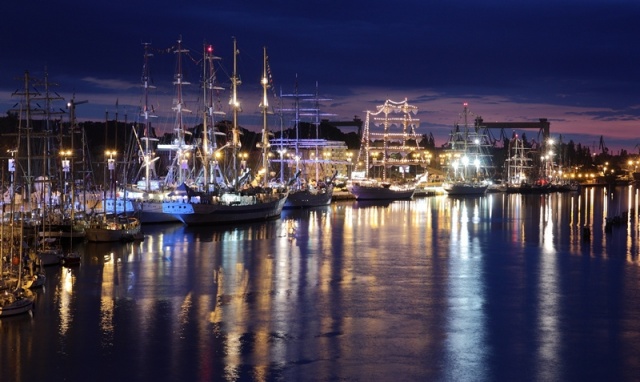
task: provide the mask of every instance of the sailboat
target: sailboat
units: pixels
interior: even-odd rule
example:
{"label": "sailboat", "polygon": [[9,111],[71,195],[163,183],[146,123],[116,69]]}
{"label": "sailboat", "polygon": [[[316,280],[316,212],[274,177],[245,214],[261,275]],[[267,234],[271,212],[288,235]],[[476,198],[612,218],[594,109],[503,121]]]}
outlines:
{"label": "sailboat", "polygon": [[[409,157],[410,151],[419,152],[418,141],[414,128],[418,121],[410,115],[417,113],[417,107],[409,104],[406,99],[401,102],[386,100],[384,104],[377,107],[375,112],[367,111],[360,152],[357,163],[364,163],[364,168],[353,172],[351,181],[347,185],[347,189],[355,196],[356,200],[394,200],[411,199],[415,191],[415,184],[407,179],[404,179],[408,168],[420,164],[412,161]],[[377,121],[383,126],[383,133],[372,132],[369,127]],[[399,133],[392,132],[390,128],[399,122],[403,131]],[[409,145],[412,140],[416,146],[413,148]],[[381,139],[382,147],[375,143]],[[393,116],[397,114],[402,114],[398,117]]]}
{"label": "sailboat", "polygon": [[[195,225],[229,223],[264,220],[279,218],[288,195],[286,191],[269,187],[267,183],[269,164],[267,120],[268,107],[267,94],[268,82],[266,64],[266,47],[264,51],[264,65],[262,81],[263,91],[263,100],[261,104],[263,119],[262,142],[261,142],[263,169],[261,186],[239,189],[240,178],[237,163],[237,151],[240,146],[237,118],[239,109],[239,103],[237,99],[237,87],[239,80],[236,70],[238,49],[234,38],[234,49],[233,74],[231,79],[232,87],[232,94],[231,103],[233,112],[232,139],[231,145],[233,162],[234,182],[231,189],[216,188],[212,183],[212,192],[208,184],[204,192],[193,190],[184,183],[172,194],[172,200],[163,202],[163,211],[173,216],[187,225]],[[245,169],[243,175],[249,175],[249,170]]]}
{"label": "sailboat", "polygon": [[[60,258],[60,264],[65,267],[72,267],[79,266],[81,261],[81,257],[79,253],[73,249],[73,237],[72,235],[69,243],[69,247],[67,251],[63,251],[63,253]],[[73,230],[71,234],[73,235]]]}
{"label": "sailboat", "polygon": [[[278,147],[278,151],[281,155],[280,161],[281,165],[281,176],[280,183],[284,185],[284,163],[288,167],[295,168],[295,172],[287,184],[289,194],[285,203],[284,209],[295,208],[317,207],[329,205],[332,201],[336,171],[330,177],[325,176],[326,166],[330,164],[330,160],[321,153],[319,149],[333,149],[338,147],[337,143],[320,138],[320,116],[330,115],[320,113],[319,103],[329,99],[320,99],[317,82],[315,94],[299,94],[296,80],[295,92],[291,94],[280,94],[280,99],[291,97],[295,101],[293,110],[280,108],[281,115],[280,119],[282,124],[284,111],[294,111],[294,119],[295,139],[286,139],[281,131],[281,136],[270,141],[271,145]],[[300,139],[300,130],[301,116],[314,116],[315,138]],[[300,103],[310,101],[316,103],[313,108],[301,108]],[[285,159],[284,154],[288,151],[292,152],[290,159]]]}
{"label": "sailboat", "polygon": [[85,237],[88,242],[101,242],[130,241],[143,240],[144,237],[142,233],[140,221],[136,217],[130,216],[114,216],[116,217],[105,218],[104,221],[92,223],[85,229],[86,233]]}
{"label": "sailboat", "polygon": [[60,265],[60,260],[63,254],[61,243],[59,238],[46,237],[42,237],[37,244],[35,251],[35,255],[39,258],[41,263],[43,266],[56,265]]}
{"label": "sailboat", "polygon": [[289,195],[285,204],[284,208],[294,208],[317,207],[325,206],[329,205],[332,201],[334,186],[334,180],[337,174],[337,172],[330,178],[326,182],[322,181],[317,181],[313,184],[309,184],[306,182],[303,184],[298,181],[299,171],[289,183]]}
{"label": "sailboat", "polygon": [[469,125],[470,112],[468,108],[468,103],[464,102],[462,115],[463,123],[461,127],[458,122],[455,126],[448,143],[449,147],[446,153],[448,170],[445,180],[442,186],[443,190],[449,195],[484,195],[490,184],[488,170],[491,165],[491,158],[488,149],[489,143],[485,128],[479,125],[480,118],[476,118],[476,122],[474,126]]}
{"label": "sailboat", "polygon": [[28,249],[28,243],[25,242],[24,221],[21,221],[20,228],[20,235],[21,241],[19,245],[19,258],[21,259],[20,280],[19,284],[21,284],[24,289],[38,288],[43,286],[46,280],[45,271],[39,258],[35,256],[34,252],[25,253]]}
{"label": "sailboat", "polygon": [[[173,76],[176,95],[173,107],[175,114],[176,125],[174,129],[174,138],[172,142],[161,144],[155,135],[151,120],[157,117],[149,104],[149,90],[155,87],[151,84],[150,65],[149,59],[153,56],[150,43],[144,43],[144,60],[142,78],[142,85],[144,92],[140,115],[143,119],[141,127],[132,126],[133,144],[138,155],[138,159],[141,164],[135,177],[133,184],[129,185],[125,182],[124,195],[105,199],[105,211],[113,211],[117,214],[135,215],[142,224],[174,223],[179,221],[169,214],[163,212],[163,202],[174,188],[184,180],[181,161],[187,153],[192,153],[194,146],[186,144],[182,115],[186,110],[183,99],[183,86],[189,84],[183,80],[182,65],[182,55],[189,51],[182,48],[182,39],[179,38],[175,46],[171,48],[176,55],[176,65],[177,69]],[[169,152],[169,162],[168,173],[163,176],[157,173],[156,169],[160,158],[155,152]]]}
{"label": "sailboat", "polygon": [[27,291],[21,287],[14,290],[8,290],[0,291],[0,317],[13,316],[26,313],[33,311],[35,297],[32,292]]}
{"label": "sailboat", "polygon": [[[17,266],[16,278],[14,282],[13,275],[10,280],[5,279],[6,275],[4,268],[4,253],[0,255],[0,279],[2,283],[0,291],[0,317],[12,316],[30,312],[33,310],[35,296],[30,292],[26,290],[23,284],[24,271],[23,267],[24,263],[22,258],[23,254],[22,244],[18,254],[12,253],[8,254],[12,261],[12,265]],[[4,252],[5,239],[4,224],[1,224],[0,252]],[[21,241],[23,232],[16,237],[12,231],[8,241],[11,245],[12,252],[16,246],[12,245],[17,237]],[[15,202],[11,201],[11,217],[13,218]],[[36,280],[31,281],[36,283]]]}
{"label": "sailboat", "polygon": [[509,141],[509,156],[506,160],[507,174],[505,184],[505,191],[509,193],[531,193],[536,185],[532,184],[533,159],[528,153],[532,150],[525,147],[524,142],[516,133],[513,138]]}
{"label": "sailboat", "polygon": [[63,254],[60,258],[60,262],[62,266],[67,267],[72,267],[79,266],[81,262],[81,256],[78,252],[73,250],[71,246],[68,251],[63,253]]}

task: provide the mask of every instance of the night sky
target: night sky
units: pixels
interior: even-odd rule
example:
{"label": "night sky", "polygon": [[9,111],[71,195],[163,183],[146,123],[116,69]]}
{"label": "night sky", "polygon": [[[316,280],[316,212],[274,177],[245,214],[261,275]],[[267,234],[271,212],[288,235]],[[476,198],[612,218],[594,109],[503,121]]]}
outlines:
{"label": "night sky", "polygon": [[[159,117],[154,123],[160,131],[172,131],[174,115],[171,109],[176,55],[168,52],[179,38],[188,52],[183,63],[185,78],[193,84],[183,90],[195,125],[201,97],[199,63],[205,43],[210,43],[221,60],[217,78],[228,89],[233,65],[233,37],[239,46],[238,73],[243,82],[238,90],[243,106],[240,124],[247,128],[259,130],[262,63],[262,48],[267,46],[274,93],[293,93],[297,81],[299,93],[318,93],[324,100],[320,107],[337,121],[363,117],[386,99],[404,100],[419,107],[420,134],[434,134],[437,145],[443,144],[462,110],[462,102],[468,102],[472,112],[487,121],[536,121],[542,117],[551,121],[551,135],[598,149],[601,134],[610,150],[638,151],[638,120],[640,113],[640,2],[631,0],[393,1],[163,1],[37,1],[3,3],[0,46],[0,110],[7,112],[20,100],[11,94],[22,89],[25,70],[35,79],[44,79],[45,68],[55,91],[67,100],[89,101],[77,107],[79,120],[114,119],[116,111],[121,120],[138,121],[143,92],[140,85],[143,63],[143,43],[150,43],[155,53],[149,64],[155,87],[149,99]],[[220,93],[222,109],[228,112],[229,90]],[[537,131],[526,133],[537,138]],[[43,93],[43,85],[35,85]]]}

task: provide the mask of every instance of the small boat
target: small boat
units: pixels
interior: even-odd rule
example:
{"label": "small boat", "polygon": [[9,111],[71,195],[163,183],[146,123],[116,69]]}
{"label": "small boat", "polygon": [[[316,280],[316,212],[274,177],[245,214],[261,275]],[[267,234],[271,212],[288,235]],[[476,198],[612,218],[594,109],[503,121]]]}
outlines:
{"label": "small boat", "polygon": [[332,202],[333,192],[333,185],[329,185],[328,187],[311,187],[290,192],[285,204],[284,208],[297,208],[314,207],[327,206]]}
{"label": "small boat", "polygon": [[[37,279],[27,280],[28,273],[24,267],[23,256],[23,251],[26,247],[23,242],[18,252],[8,255],[11,259],[11,265],[17,267],[16,271],[10,270],[8,274],[5,274],[3,261],[4,255],[0,257],[0,278],[3,288],[0,292],[0,317],[12,316],[30,312],[33,310],[35,297],[32,292],[26,289],[24,284],[26,280],[30,287]],[[4,242],[4,232],[2,229],[2,238]],[[3,251],[4,247],[0,245],[0,251]],[[24,235],[22,228],[20,236]],[[12,247],[12,251],[16,249]]]}
{"label": "small boat", "polygon": [[85,231],[85,237],[88,242],[105,242],[128,241],[142,240],[143,238],[140,221],[136,217],[130,216],[118,216],[112,218],[99,220],[90,224],[88,228]]}
{"label": "small boat", "polygon": [[60,265],[60,259],[63,254],[63,251],[59,239],[47,237],[48,238],[42,238],[38,246],[35,250],[35,255],[39,258],[40,262],[43,266],[56,265]]}
{"label": "small boat", "polygon": [[20,288],[13,291],[5,290],[0,293],[0,317],[4,317],[17,315],[31,312],[34,307],[34,300],[35,298],[31,292],[26,292],[24,289]]}
{"label": "small boat", "polygon": [[42,230],[38,232],[38,236],[42,238],[55,238],[67,240],[74,240],[81,241],[85,235],[86,221],[81,217],[79,218],[75,218],[73,221],[67,220],[57,223],[50,223]]}
{"label": "small boat", "polygon": [[31,274],[27,274],[22,276],[22,282],[23,288],[27,289],[31,289],[38,288],[44,286],[46,280],[46,276],[44,271],[40,270]]}
{"label": "small boat", "polygon": [[333,181],[337,175],[337,171],[326,183],[311,185],[306,184],[304,185],[297,184],[299,172],[297,172],[295,177],[289,183],[289,194],[284,206],[285,209],[292,208],[301,208],[327,206],[332,203],[334,185]]}
{"label": "small boat", "polygon": [[70,251],[63,254],[60,259],[62,266],[68,267],[72,267],[80,265],[81,261],[81,257],[78,252],[72,251]]}
{"label": "small boat", "polygon": [[32,249],[26,248],[24,250],[29,252],[21,254],[26,261],[23,265],[22,270],[21,284],[24,289],[32,289],[44,286],[46,280],[46,276],[43,265],[41,260]]}

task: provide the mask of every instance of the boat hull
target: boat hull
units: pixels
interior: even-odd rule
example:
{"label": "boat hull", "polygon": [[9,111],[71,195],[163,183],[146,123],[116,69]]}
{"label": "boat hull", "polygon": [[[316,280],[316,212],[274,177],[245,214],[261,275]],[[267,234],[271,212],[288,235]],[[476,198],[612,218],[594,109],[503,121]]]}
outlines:
{"label": "boat hull", "polygon": [[2,297],[6,299],[0,305],[0,317],[12,316],[27,313],[33,310],[34,302],[32,298],[27,297],[19,297],[10,301],[5,297]]}
{"label": "boat hull", "polygon": [[286,194],[281,197],[270,201],[260,202],[253,204],[240,204],[236,205],[197,203],[178,201],[163,202],[163,208],[164,212],[170,214],[183,223],[187,225],[199,225],[233,223],[267,220],[272,219],[279,218],[287,198]]}
{"label": "boat hull", "polygon": [[176,223],[181,221],[172,215],[164,212],[163,209],[163,202],[149,201],[141,201],[139,205],[137,216],[142,224],[153,224]]}
{"label": "boat hull", "polygon": [[80,255],[79,254],[75,252],[71,252],[66,254],[61,257],[61,265],[65,267],[74,267],[80,265],[81,259]]}
{"label": "boat hull", "polygon": [[44,286],[46,279],[46,275],[43,273],[36,273],[38,274],[31,275],[23,278],[22,287],[26,289],[31,289],[38,288]]}
{"label": "boat hull", "polygon": [[106,242],[129,241],[133,241],[142,234],[139,227],[135,229],[124,229],[122,230],[118,229],[114,230],[101,228],[93,228],[87,229],[86,236],[86,240],[90,242]]}
{"label": "boat hull", "polygon": [[164,213],[161,199],[157,198],[151,198],[149,199],[127,200],[126,205],[122,199],[117,199],[117,203],[115,207],[113,204],[113,199],[106,199],[106,209],[107,213],[113,213],[119,215],[134,216],[138,218],[142,224],[151,224],[174,223],[180,222],[171,215]]}
{"label": "boat hull", "polygon": [[41,238],[55,238],[69,240],[81,240],[85,238],[85,225],[80,223],[74,224],[66,223],[68,224],[50,224],[46,226],[43,230],[38,232],[38,236]]}
{"label": "boat hull", "polygon": [[57,250],[45,250],[43,251],[38,251],[36,254],[40,261],[43,266],[58,265],[60,264],[60,259],[62,255],[62,252]]}
{"label": "boat hull", "polygon": [[111,213],[120,215],[121,214],[134,214],[139,210],[139,206],[135,204],[132,200],[120,198],[115,199],[111,198],[104,199],[104,207],[102,212],[107,214]]}
{"label": "boat hull", "polygon": [[139,220],[133,217],[129,217],[124,220],[116,222],[106,222],[106,223],[88,227],[85,231],[86,240],[90,242],[106,242],[129,241],[133,241],[142,238],[141,226]]}
{"label": "boat hull", "polygon": [[443,185],[443,190],[449,195],[461,196],[468,195],[482,195],[486,193],[488,185],[484,184],[466,183],[447,183]]}
{"label": "boat hull", "polygon": [[355,196],[356,200],[396,200],[411,199],[415,192],[415,188],[398,189],[376,185],[363,185],[353,183],[346,188]]}
{"label": "boat hull", "polygon": [[332,202],[333,190],[332,188],[321,192],[315,192],[308,190],[302,190],[289,193],[284,206],[285,209],[294,208],[298,208],[327,206]]}

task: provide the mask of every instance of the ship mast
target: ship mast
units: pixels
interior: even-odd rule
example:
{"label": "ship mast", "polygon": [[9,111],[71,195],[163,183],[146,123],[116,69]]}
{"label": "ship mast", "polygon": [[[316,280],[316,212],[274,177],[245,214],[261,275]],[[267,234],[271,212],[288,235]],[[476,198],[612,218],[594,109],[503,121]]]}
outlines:
{"label": "ship mast", "polygon": [[217,170],[217,165],[214,157],[217,150],[217,141],[215,137],[215,122],[214,115],[219,114],[224,115],[224,112],[215,110],[214,105],[214,96],[217,91],[224,89],[216,84],[214,61],[221,59],[213,55],[213,46],[205,43],[204,48],[203,73],[203,96],[205,108],[203,117],[202,148],[201,154],[203,165],[202,174],[203,172],[203,185],[208,189],[210,183],[214,183],[216,179],[215,175]]}
{"label": "ship mast", "polygon": [[264,170],[263,182],[263,186],[266,187],[268,182],[269,170],[270,168],[268,155],[269,143],[267,125],[267,119],[269,104],[268,106],[267,90],[269,86],[268,84],[267,71],[267,57],[266,46],[263,49],[263,75],[261,81],[263,89],[263,99],[261,105],[263,118],[262,141],[262,150]]}
{"label": "ship mast", "polygon": [[176,112],[174,132],[174,140],[176,148],[176,156],[173,161],[168,176],[171,181],[175,181],[175,174],[177,170],[179,185],[186,181],[185,171],[188,172],[188,157],[191,146],[185,144],[185,129],[183,119],[183,112],[192,112],[185,108],[182,89],[183,85],[189,85],[189,82],[184,81],[182,70],[182,53],[188,53],[188,50],[182,48],[182,41],[180,37],[177,42],[177,46],[174,52],[177,56],[177,69],[175,74],[173,83],[176,88],[176,98],[174,107],[171,109]]}
{"label": "ship mast", "polygon": [[233,72],[231,80],[232,86],[232,94],[230,102],[233,111],[232,128],[232,142],[233,170],[234,180],[233,187],[237,192],[239,179],[238,174],[238,167],[237,160],[238,150],[241,146],[241,143],[239,139],[238,121],[238,113],[240,110],[240,105],[237,99],[237,87],[241,82],[237,75],[237,56],[239,52],[237,48],[237,42],[234,37],[233,42],[234,51],[233,54]]}
{"label": "ship mast", "polygon": [[150,84],[151,81],[149,69],[149,58],[154,55],[149,51],[150,47],[150,43],[144,43],[144,64],[142,78],[144,93],[144,102],[143,109],[141,114],[144,119],[144,129],[142,139],[144,143],[143,158],[143,163],[145,174],[145,188],[146,192],[149,192],[151,188],[151,177],[156,178],[155,166],[151,167],[152,161],[151,157],[152,155],[151,141],[157,141],[157,138],[151,138],[151,128],[150,117],[158,117],[150,113],[149,103],[148,99],[149,95],[149,89],[156,87]]}
{"label": "ship mast", "polygon": [[[412,140],[418,150],[418,138],[414,128],[417,124],[419,120],[410,116],[417,113],[417,107],[409,104],[406,98],[402,101],[398,101],[386,100],[384,104],[377,106],[377,112],[368,111],[362,137],[361,146],[359,157],[364,156],[365,166],[365,173],[367,177],[376,178],[369,173],[375,167],[382,166],[381,180],[387,181],[387,168],[394,166],[406,166],[409,161],[407,157],[408,151],[407,143]],[[382,138],[383,144],[381,155],[381,159],[377,159],[377,153],[371,143]],[[371,124],[375,125],[376,121],[383,126],[383,133],[372,132],[369,125]],[[403,131],[400,133],[392,132],[390,128],[398,124],[402,124]],[[401,159],[396,159],[392,154],[401,154]],[[373,162],[369,156],[373,156]],[[392,116],[401,114],[401,116]]]}

